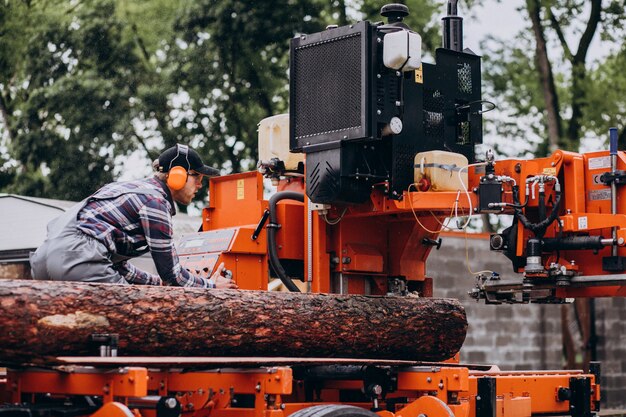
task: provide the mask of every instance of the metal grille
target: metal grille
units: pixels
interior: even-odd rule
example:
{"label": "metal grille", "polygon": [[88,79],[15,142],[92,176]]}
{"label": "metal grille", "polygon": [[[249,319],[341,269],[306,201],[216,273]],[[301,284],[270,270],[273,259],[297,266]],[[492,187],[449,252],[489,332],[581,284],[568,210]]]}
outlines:
{"label": "metal grille", "polygon": [[296,94],[292,94],[292,99],[295,99],[295,138],[303,138],[321,134],[358,128],[362,125],[361,114],[362,105],[361,100],[361,32],[299,47],[294,50],[294,85]]}
{"label": "metal grille", "polygon": [[426,89],[424,93],[424,131],[427,136],[438,138],[443,138],[444,132],[444,120],[443,115],[444,103],[444,99],[439,90]]}
{"label": "metal grille", "polygon": [[394,150],[394,156],[392,176],[394,180],[394,184],[408,184],[412,182],[413,174],[413,170],[407,170],[406,167],[412,167],[414,163],[415,150],[413,145],[409,144],[398,144]]}
{"label": "metal grille", "polygon": [[457,139],[457,143],[461,145],[465,145],[471,143],[470,138],[470,123],[467,121],[462,121],[459,126],[460,130],[460,134]]}
{"label": "metal grille", "polygon": [[472,76],[471,67],[469,63],[464,63],[458,67],[458,88],[459,92],[467,94],[472,94]]}

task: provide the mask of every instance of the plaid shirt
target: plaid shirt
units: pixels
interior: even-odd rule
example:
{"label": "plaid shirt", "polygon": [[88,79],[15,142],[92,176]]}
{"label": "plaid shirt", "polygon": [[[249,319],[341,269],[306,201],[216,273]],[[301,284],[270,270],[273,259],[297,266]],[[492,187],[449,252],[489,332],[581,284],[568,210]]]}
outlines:
{"label": "plaid shirt", "polygon": [[[163,281],[171,285],[209,288],[209,280],[193,274],[181,267],[174,245],[172,220],[175,210],[170,191],[164,183],[155,177],[142,180],[107,184],[91,196],[90,200],[80,212],[78,216],[78,229],[104,244],[112,256],[113,267],[131,284],[161,285]],[[116,262],[116,258],[127,259],[139,256],[150,251],[158,272],[159,276],[142,271],[125,261]],[[155,190],[154,194],[146,194],[144,190]]]}

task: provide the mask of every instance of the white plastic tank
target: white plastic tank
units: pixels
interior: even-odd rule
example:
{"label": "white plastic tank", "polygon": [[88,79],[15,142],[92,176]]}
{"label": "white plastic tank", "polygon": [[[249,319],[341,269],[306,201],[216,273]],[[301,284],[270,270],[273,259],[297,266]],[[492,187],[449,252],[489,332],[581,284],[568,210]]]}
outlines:
{"label": "white plastic tank", "polygon": [[283,161],[287,170],[296,170],[299,162],[304,162],[304,154],[300,153],[291,153],[289,150],[289,114],[279,114],[261,120],[258,126],[258,141],[259,161],[268,161],[273,158],[277,158]]}
{"label": "white plastic tank", "polygon": [[[456,191],[463,190],[463,184],[467,190],[468,178],[467,168],[468,160],[464,155],[445,151],[436,150],[432,151],[422,152],[416,155],[414,161],[414,180],[417,185],[424,177],[430,184],[430,191]],[[459,178],[459,171],[463,168],[461,174]]]}

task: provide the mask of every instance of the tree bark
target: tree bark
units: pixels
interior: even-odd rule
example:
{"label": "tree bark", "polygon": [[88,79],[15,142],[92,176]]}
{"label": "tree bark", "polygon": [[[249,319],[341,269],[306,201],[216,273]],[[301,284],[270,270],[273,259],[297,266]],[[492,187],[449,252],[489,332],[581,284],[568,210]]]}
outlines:
{"label": "tree bark", "polygon": [[165,287],[128,286],[86,283],[7,280],[0,283],[0,362],[5,364],[50,362],[55,356],[98,356],[98,347],[89,341],[92,334],[119,334],[120,356],[171,356],[332,357],[437,361],[447,359],[458,352],[465,338],[467,326],[465,311],[457,300],[428,298],[286,293]]}
{"label": "tree bark", "polygon": [[580,40],[579,46],[576,53],[572,58],[571,62],[572,66],[571,74],[572,78],[572,114],[568,128],[567,134],[570,144],[570,148],[576,152],[580,144],[583,114],[584,106],[586,102],[584,85],[585,87],[587,74],[586,67],[586,60],[587,54],[601,18],[602,4],[602,0],[592,0],[590,15],[584,32]]}
{"label": "tree bark", "polygon": [[536,43],[535,62],[538,71],[546,108],[546,119],[547,123],[549,151],[552,152],[558,149],[562,135],[561,119],[559,111],[559,102],[553,74],[547,51],[547,47],[543,25],[541,21],[541,2],[538,0],[527,0],[526,2]]}

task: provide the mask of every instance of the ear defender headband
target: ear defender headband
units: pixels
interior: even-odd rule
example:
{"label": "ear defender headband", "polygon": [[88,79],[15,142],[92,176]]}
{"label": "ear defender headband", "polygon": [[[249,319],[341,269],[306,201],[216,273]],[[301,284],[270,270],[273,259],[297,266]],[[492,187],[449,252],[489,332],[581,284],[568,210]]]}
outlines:
{"label": "ear defender headband", "polygon": [[[176,157],[171,160],[168,171],[167,186],[173,190],[180,190],[184,188],[187,181],[188,171],[190,164],[188,157],[188,146],[186,145],[177,144],[177,152]],[[178,158],[185,158],[187,165],[187,169],[182,166],[172,166],[173,164]]]}

